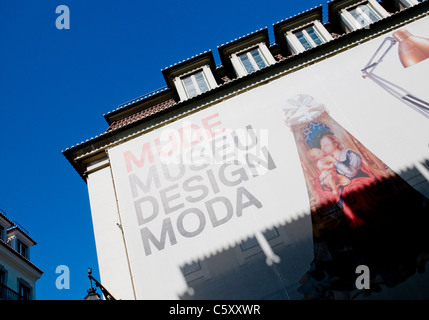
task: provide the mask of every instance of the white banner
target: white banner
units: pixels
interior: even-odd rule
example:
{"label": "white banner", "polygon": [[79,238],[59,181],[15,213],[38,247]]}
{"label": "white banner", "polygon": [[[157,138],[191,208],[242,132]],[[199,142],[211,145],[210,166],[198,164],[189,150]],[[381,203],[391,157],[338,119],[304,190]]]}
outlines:
{"label": "white banner", "polygon": [[[138,299],[175,299],[188,290],[186,282],[180,268],[186,263],[209,257],[240,243],[244,239],[279,225],[284,225],[303,216],[307,222],[307,237],[312,237],[309,194],[294,134],[285,121],[286,109],[291,107],[288,101],[298,94],[310,96],[325,108],[330,117],[393,170],[398,173],[415,163],[428,157],[429,120],[369,78],[362,78],[362,71],[388,34],[239,95],[134,138],[109,150],[109,154],[131,266]],[[393,47],[377,68],[377,75],[411,91],[421,99],[429,101],[426,77],[429,70],[429,59],[405,69],[400,63],[397,47]],[[405,27],[411,34],[429,38],[427,18]],[[313,257],[309,254],[307,258],[309,265]]]}

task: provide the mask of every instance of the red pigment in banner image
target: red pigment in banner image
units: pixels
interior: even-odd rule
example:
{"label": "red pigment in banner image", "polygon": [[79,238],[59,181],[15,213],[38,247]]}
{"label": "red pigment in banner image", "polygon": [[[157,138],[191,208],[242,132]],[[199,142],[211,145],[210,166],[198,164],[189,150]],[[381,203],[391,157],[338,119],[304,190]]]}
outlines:
{"label": "red pigment in banner image", "polygon": [[[228,130],[221,128],[222,123],[216,115],[203,119],[203,127],[193,124],[193,130],[199,133],[192,139],[187,139],[183,129],[192,128],[188,126],[167,132],[167,142],[164,151],[158,137],[153,144],[161,147],[154,147],[148,142],[142,143],[141,152],[136,155],[128,150],[123,153],[125,167],[128,173],[129,186],[133,199],[135,212],[146,256],[164,250],[168,244],[172,246],[177,244],[181,239],[197,237],[208,228],[216,228],[249,212],[249,206],[260,210],[264,204],[245,186],[245,182],[276,168],[276,165],[266,145],[250,124],[235,130]],[[200,163],[190,156],[198,147],[203,151]],[[197,221],[196,225],[186,225],[190,217]],[[230,145],[233,151],[226,154],[221,152],[227,150]],[[177,161],[168,161],[175,156]],[[230,198],[231,193],[235,194],[235,198]]]}
{"label": "red pigment in banner image", "polygon": [[347,297],[351,290],[355,289],[356,268],[359,264],[369,266],[372,284],[381,284],[392,287],[406,280],[417,271],[424,272],[424,263],[423,256],[427,256],[429,245],[427,229],[428,223],[429,200],[409,185],[348,132],[329,115],[324,106],[307,95],[298,95],[288,100],[286,112],[286,123],[293,132],[307,186],[311,210],[314,246],[314,259],[309,270],[300,281],[302,285],[298,290],[308,299],[325,299],[332,295],[336,297]]}

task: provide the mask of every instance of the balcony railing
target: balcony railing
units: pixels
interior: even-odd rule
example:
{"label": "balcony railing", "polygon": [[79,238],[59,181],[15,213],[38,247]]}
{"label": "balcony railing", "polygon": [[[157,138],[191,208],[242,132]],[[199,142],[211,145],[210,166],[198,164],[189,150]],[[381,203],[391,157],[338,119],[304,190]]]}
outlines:
{"label": "balcony railing", "polygon": [[5,285],[0,283],[0,300],[24,300],[22,296],[18,293],[11,289]]}

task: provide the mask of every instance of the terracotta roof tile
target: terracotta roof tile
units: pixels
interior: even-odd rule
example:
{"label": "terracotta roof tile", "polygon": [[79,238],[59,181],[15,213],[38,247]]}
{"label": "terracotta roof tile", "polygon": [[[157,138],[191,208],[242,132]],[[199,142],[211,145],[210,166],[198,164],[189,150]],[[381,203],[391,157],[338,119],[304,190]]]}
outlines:
{"label": "terracotta roof tile", "polygon": [[106,131],[107,132],[113,131],[133,123],[137,121],[145,118],[151,115],[159,112],[169,108],[175,105],[176,101],[173,99],[169,99],[153,106],[131,115],[127,117],[113,122]]}

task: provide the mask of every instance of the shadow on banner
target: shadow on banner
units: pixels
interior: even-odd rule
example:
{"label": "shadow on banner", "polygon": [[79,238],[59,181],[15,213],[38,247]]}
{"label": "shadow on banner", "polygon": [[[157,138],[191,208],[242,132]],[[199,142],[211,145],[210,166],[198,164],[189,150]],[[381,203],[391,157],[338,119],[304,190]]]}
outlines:
{"label": "shadow on banner", "polygon": [[[182,299],[353,299],[367,297],[386,299],[429,299],[429,278],[425,269],[426,262],[429,258],[429,200],[425,195],[429,195],[429,183],[413,168],[399,175],[393,171],[331,117],[322,105],[317,103],[309,95],[299,95],[290,100],[291,106],[286,112],[286,123],[293,132],[306,182],[311,212],[303,215],[298,219],[263,232],[263,237],[246,239],[241,243],[202,261],[197,261],[190,265],[184,266],[182,270],[191,290]],[[369,271],[367,284],[364,289],[356,287],[358,266],[365,266]],[[270,250],[264,250],[264,242],[268,242]]]}

